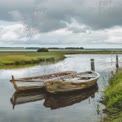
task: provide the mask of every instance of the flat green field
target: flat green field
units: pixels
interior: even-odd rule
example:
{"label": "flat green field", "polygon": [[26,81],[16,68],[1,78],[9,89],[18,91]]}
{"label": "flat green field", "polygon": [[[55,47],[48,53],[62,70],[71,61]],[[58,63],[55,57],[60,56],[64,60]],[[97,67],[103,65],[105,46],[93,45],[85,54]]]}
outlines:
{"label": "flat green field", "polygon": [[24,67],[28,65],[28,66],[31,65],[39,64],[43,62],[49,62],[62,60],[66,57],[63,55],[68,54],[114,54],[112,53],[118,54],[122,54],[122,51],[113,51],[115,52],[107,51],[95,51],[89,50],[91,51],[86,50],[88,51],[82,50],[64,50],[60,51],[54,51],[44,52],[28,51],[0,51],[0,68],[5,68],[12,67],[10,68],[14,67],[14,68],[19,66],[20,67]]}
{"label": "flat green field", "polygon": [[1,68],[8,67],[16,67],[17,65],[17,68],[19,64],[20,65],[23,67],[26,65],[34,64],[38,64],[42,62],[48,62],[61,60],[65,58],[65,57],[62,53],[58,52],[59,53],[55,52],[40,52],[42,53],[34,52],[25,52],[19,51],[21,52],[0,52],[0,66]]}

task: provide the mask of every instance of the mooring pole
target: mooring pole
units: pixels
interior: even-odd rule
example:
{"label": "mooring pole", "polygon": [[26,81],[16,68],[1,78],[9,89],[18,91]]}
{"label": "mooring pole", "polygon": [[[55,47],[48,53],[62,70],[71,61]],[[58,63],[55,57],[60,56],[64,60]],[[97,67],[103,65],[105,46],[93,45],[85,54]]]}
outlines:
{"label": "mooring pole", "polygon": [[90,59],[91,61],[91,70],[94,71],[95,71],[95,68],[94,59]]}
{"label": "mooring pole", "polygon": [[119,67],[118,55],[116,55],[116,69],[120,68]]}

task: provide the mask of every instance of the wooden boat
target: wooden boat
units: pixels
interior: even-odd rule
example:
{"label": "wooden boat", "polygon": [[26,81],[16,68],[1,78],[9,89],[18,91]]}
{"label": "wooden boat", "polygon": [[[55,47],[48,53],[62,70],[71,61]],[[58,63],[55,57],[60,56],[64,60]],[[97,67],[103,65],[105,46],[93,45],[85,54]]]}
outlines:
{"label": "wooden boat", "polygon": [[12,96],[10,100],[13,106],[13,110],[15,107],[15,106],[20,105],[27,103],[39,101],[44,100],[44,104],[43,104],[44,106],[52,109],[56,109],[64,107],[73,105],[74,104],[78,103],[90,97],[93,97],[95,94],[96,91],[97,93],[98,87],[96,83],[95,85],[87,89],[83,90],[74,91],[68,92],[64,92],[55,94],[51,94],[47,92],[43,89],[38,89],[26,91],[16,91]]}
{"label": "wooden boat", "polygon": [[94,86],[87,88],[89,89],[84,89],[75,91],[65,92],[55,94],[51,94],[47,96],[46,97],[44,104],[44,106],[52,109],[58,109],[64,107],[70,106],[74,104],[78,103],[84,100],[89,98],[90,97],[94,97],[95,93],[96,91],[97,93],[98,87],[96,83],[95,85],[92,85]]}
{"label": "wooden boat", "polygon": [[95,84],[96,84],[98,77],[99,79],[99,74],[97,72],[91,71],[86,71],[88,72],[83,72],[75,74],[72,78],[72,76],[62,78],[61,80],[57,80],[48,82],[45,82],[45,87],[48,92],[52,93],[63,92],[67,92],[77,90],[84,89],[94,85]]}
{"label": "wooden boat", "polygon": [[66,72],[61,72],[50,74],[38,76],[31,77],[19,78],[15,79],[13,75],[12,77],[13,78],[9,81],[12,82],[14,87],[17,91],[23,90],[27,90],[31,89],[29,90],[43,88],[45,84],[44,83],[46,82],[58,80],[64,78],[64,77],[73,76],[77,73],[73,71],[64,71]]}

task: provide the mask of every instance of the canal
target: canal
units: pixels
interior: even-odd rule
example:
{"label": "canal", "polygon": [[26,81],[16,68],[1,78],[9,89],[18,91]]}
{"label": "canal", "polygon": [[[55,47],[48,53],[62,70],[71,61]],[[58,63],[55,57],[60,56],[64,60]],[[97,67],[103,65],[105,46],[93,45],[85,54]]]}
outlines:
{"label": "canal", "polygon": [[[105,107],[99,102],[103,93],[103,91],[106,85],[108,85],[108,80],[111,76],[111,73],[115,71],[115,59],[116,55],[110,54],[102,55],[104,54],[90,54],[92,55],[87,54],[81,55],[82,54],[79,54],[75,55],[66,55],[67,58],[64,60],[53,64],[41,65],[36,66],[27,68],[17,69],[0,69],[0,122],[75,122],[99,122],[104,116],[104,115],[101,110]],[[66,70],[81,72],[90,70],[90,60],[92,57],[95,61],[95,69],[100,75],[100,77],[97,83],[98,87],[94,87],[91,89],[86,90],[88,91],[79,92],[67,95],[59,96],[53,96],[49,99],[50,96],[45,99],[39,99],[35,101],[32,100],[34,96],[34,95],[29,94],[32,101],[26,100],[27,101],[20,104],[14,105],[14,110],[13,108],[13,104],[11,103],[11,99],[15,92],[15,90],[12,85],[9,81],[11,79],[11,75],[14,75],[15,78],[30,76],[34,76],[36,75],[52,73],[62,71],[68,71]],[[121,60],[122,59],[122,55],[119,55],[119,60]],[[68,103],[64,104],[63,101],[64,99],[65,103],[67,99]],[[27,98],[25,94],[25,98],[23,98],[23,101]],[[69,101],[71,98],[72,102]]]}

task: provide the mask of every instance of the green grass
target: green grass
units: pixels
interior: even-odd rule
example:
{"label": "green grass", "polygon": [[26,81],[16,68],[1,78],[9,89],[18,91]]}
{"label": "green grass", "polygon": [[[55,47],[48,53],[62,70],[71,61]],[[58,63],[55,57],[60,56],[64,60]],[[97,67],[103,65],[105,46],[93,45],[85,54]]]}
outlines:
{"label": "green grass", "polygon": [[121,122],[122,120],[122,70],[120,70],[116,73],[118,74],[116,74],[111,78],[110,83],[110,84],[105,91],[104,98],[104,103],[106,107],[107,113],[107,118],[105,118],[105,122]]}
{"label": "green grass", "polygon": [[56,52],[45,52],[41,53],[35,52],[0,52],[0,68],[12,67],[16,68],[14,67],[20,65],[23,67],[26,65],[37,64],[41,63],[47,61],[45,62],[50,62],[55,60],[56,61],[61,60],[65,58],[64,54],[59,52],[58,53]]}
{"label": "green grass", "polygon": [[[68,54],[110,54],[112,53],[113,55],[113,52],[109,51],[99,51],[89,50],[91,51],[83,50],[66,50],[58,51],[59,50],[55,51],[43,52],[38,53],[40,52],[28,51],[4,51],[0,52],[0,68],[5,68],[12,67],[10,68],[14,67],[13,68],[20,66],[18,65],[21,65],[21,67],[25,67],[25,65],[31,65],[38,64],[44,62],[46,61],[44,60],[51,60],[51,59],[56,61],[64,59],[66,57],[63,55]],[[116,51],[114,52],[115,54],[122,53],[122,51]]]}

